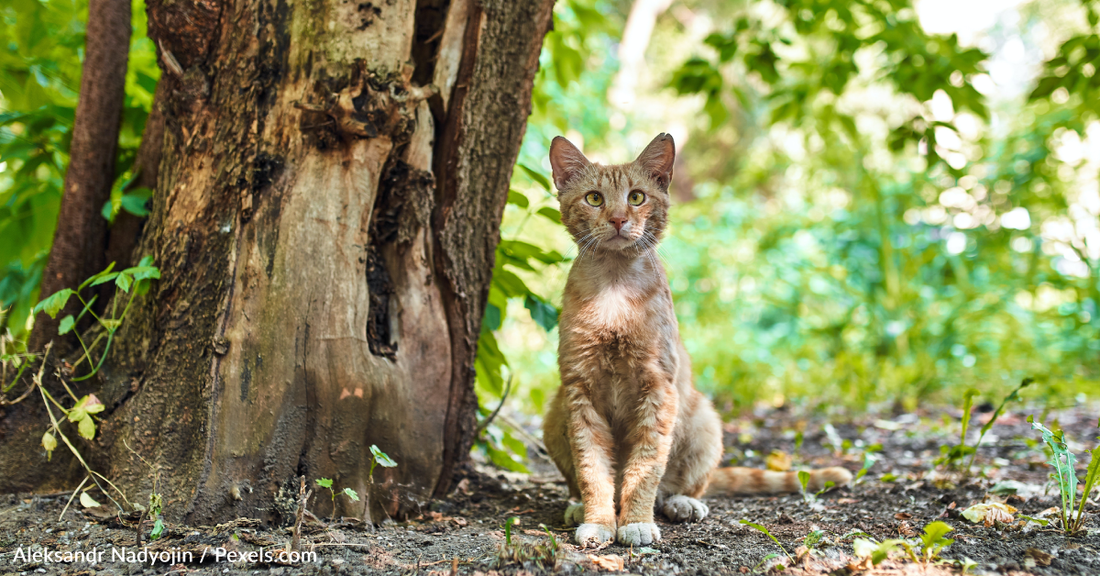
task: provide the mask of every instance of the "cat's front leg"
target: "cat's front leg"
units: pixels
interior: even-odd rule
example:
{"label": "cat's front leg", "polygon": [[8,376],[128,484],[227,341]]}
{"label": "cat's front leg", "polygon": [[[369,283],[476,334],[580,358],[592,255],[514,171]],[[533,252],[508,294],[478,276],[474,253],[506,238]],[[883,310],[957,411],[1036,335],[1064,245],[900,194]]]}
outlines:
{"label": "cat's front leg", "polygon": [[578,526],[575,532],[576,543],[582,547],[602,544],[614,539],[616,526],[614,499],[615,490],[612,469],[612,448],[613,444],[610,427],[604,417],[595,410],[582,385],[565,386],[569,417],[568,435],[573,454],[577,481],[583,504],[583,523]]}
{"label": "cat's front leg", "polygon": [[660,532],[654,521],[654,507],[659,485],[668,461],[678,409],[678,393],[670,377],[654,370],[642,382],[643,395],[636,413],[628,459],[623,468],[617,540],[621,545],[646,545],[660,540]]}

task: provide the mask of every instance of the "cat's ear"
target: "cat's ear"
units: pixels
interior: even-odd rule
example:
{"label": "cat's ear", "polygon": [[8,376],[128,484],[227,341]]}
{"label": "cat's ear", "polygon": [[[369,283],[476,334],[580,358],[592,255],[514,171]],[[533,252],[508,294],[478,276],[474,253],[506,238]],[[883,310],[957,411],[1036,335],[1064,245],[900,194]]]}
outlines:
{"label": "cat's ear", "polygon": [[646,174],[655,179],[662,189],[667,190],[672,178],[675,155],[675,145],[672,136],[666,133],[662,133],[655,137],[634,162],[644,170]]}
{"label": "cat's ear", "polygon": [[579,149],[563,137],[557,136],[552,140],[549,157],[552,168],[554,182],[559,192],[566,187],[568,183],[585,171],[591,164]]}

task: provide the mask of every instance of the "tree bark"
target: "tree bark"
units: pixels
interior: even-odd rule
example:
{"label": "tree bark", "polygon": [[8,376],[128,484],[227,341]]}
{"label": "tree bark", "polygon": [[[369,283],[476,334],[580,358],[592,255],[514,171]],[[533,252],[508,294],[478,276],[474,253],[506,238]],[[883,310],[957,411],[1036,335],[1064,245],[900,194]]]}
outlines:
{"label": "tree bark", "polygon": [[[101,208],[109,198],[114,177],[117,144],[122,112],[131,28],[131,8],[129,0],[89,0],[89,14],[86,30],[86,48],[81,79],[80,94],[75,115],[70,152],[70,160],[53,243],[41,284],[41,293],[44,297],[65,288],[73,288],[104,267],[107,238],[107,223],[101,216]],[[40,349],[57,337],[58,320],[39,313],[29,343],[30,349]],[[79,312],[78,304],[72,303],[63,314]],[[66,348],[62,340],[55,352]]]}
{"label": "tree bark", "polygon": [[[125,320],[96,389],[106,406],[92,461],[114,481],[140,494],[151,487],[151,472],[129,448],[157,467],[169,517],[204,523],[245,515],[274,520],[294,510],[298,476],[334,478],[335,486],[368,494],[371,444],[395,458],[398,467],[375,469],[370,518],[397,517],[449,487],[454,466],[467,456],[475,426],[474,359],[508,184],[525,128],[541,42],[550,24],[552,0],[393,0],[289,4],[282,0],[202,0],[149,4],[150,36],[157,42],[167,87],[163,157],[150,215],[137,254],[152,254],[163,275]],[[338,498],[336,513],[364,517],[367,503]],[[323,500],[314,500],[320,514],[333,512]],[[20,488],[18,482],[0,481],[0,489]]]}

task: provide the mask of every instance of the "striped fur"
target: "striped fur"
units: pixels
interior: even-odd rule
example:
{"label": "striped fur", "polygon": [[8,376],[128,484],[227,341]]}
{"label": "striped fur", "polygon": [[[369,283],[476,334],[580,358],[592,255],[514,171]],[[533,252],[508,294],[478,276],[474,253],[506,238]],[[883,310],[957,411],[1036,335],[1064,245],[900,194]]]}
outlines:
{"label": "striped fur", "polygon": [[[654,251],[666,228],[674,149],[671,136],[659,135],[633,163],[609,167],[591,163],[565,138],[554,138],[550,155],[561,206],[562,222],[580,248],[564,290],[560,323],[559,364],[562,382],[544,420],[544,438],[550,455],[566,479],[571,497],[584,505],[567,509],[567,520],[580,523],[575,536],[580,545],[613,537],[623,544],[648,544],[661,538],[653,516],[656,507],[673,521],[700,521],[707,513],[707,506],[697,499],[708,493],[752,494],[799,490],[796,473],[779,473],[743,468],[717,468],[723,451],[721,421],[710,402],[693,387],[690,360],[679,336],[667,274]],[[813,471],[809,488],[817,490],[828,480],[840,485],[852,477],[840,467]],[[644,193],[644,202],[630,203],[631,193]],[[599,193],[598,203],[589,195]]]}

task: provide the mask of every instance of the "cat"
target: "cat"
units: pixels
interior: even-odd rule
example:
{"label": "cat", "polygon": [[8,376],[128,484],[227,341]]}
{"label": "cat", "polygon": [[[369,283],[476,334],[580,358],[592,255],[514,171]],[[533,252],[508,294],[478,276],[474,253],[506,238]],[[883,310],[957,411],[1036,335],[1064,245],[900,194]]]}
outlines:
{"label": "cat", "polygon": [[[666,230],[675,151],[673,137],[660,133],[631,164],[605,166],[591,162],[572,143],[560,136],[553,139],[549,155],[560,204],[561,220],[579,248],[564,291],[560,321],[559,366],[562,381],[544,420],[544,441],[550,455],[567,482],[572,502],[564,512],[567,525],[578,525],[573,537],[581,547],[614,540],[623,545],[646,545],[660,540],[660,530],[654,522],[655,506],[672,522],[699,522],[710,512],[700,498],[707,493],[747,494],[798,491],[797,473],[718,467],[723,450],[721,420],[709,400],[693,387],[690,360],[680,338],[668,278],[654,250]],[[828,481],[840,486],[850,481],[852,475],[841,467],[812,470],[808,490],[821,490]]]}

